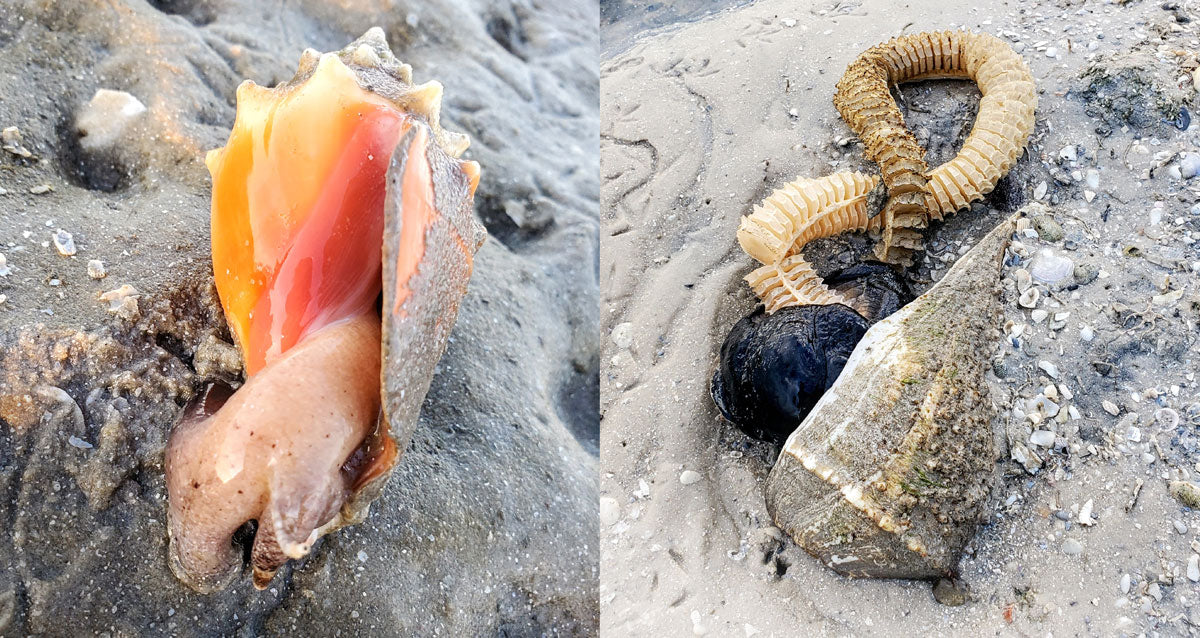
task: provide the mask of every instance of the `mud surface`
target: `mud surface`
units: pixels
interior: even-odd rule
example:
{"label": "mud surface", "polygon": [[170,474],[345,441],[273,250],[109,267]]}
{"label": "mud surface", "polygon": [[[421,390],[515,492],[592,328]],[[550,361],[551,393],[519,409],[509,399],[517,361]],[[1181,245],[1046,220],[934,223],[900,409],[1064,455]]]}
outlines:
{"label": "mud surface", "polygon": [[[596,627],[597,314],[597,148],[596,7],[588,3],[434,2],[403,9],[366,2],[81,2],[7,2],[0,13],[0,127],[18,126],[26,154],[0,150],[0,426],[0,635],[578,635]],[[282,571],[266,592],[254,591],[247,578],[223,593],[202,597],[181,586],[167,569],[162,449],[178,409],[209,380],[237,378],[241,370],[212,287],[208,226],[209,178],[201,154],[223,144],[234,118],[234,90],[245,77],[267,86],[290,77],[302,49],[336,50],[374,25],[382,26],[397,56],[412,65],[417,81],[435,77],[446,86],[442,124],[473,139],[467,155],[484,167],[475,207],[492,235],[476,258],[474,277],[409,450],[367,521],[322,540],[309,558]],[[79,139],[76,114],[102,88],[129,92],[148,109],[112,144],[98,148]],[[59,228],[73,235],[75,256],[60,255],[52,236]],[[99,297],[126,284],[136,289],[105,302]],[[102,261],[105,277],[89,276],[89,261]]]}
{"label": "mud surface", "polygon": [[[1193,3],[995,2],[972,8],[942,1],[797,3],[764,0],[690,24],[645,35],[601,66],[602,298],[606,336],[601,383],[602,631],[625,635],[1189,635],[1200,625],[1200,567],[1196,568],[1200,515],[1169,493],[1170,480],[1195,480],[1197,474],[1198,362],[1200,190],[1194,177],[1200,130],[1195,124],[1197,21]],[[986,379],[995,408],[999,478],[985,522],[957,566],[958,583],[854,580],[839,576],[812,559],[775,527],[764,506],[763,483],[778,451],[751,439],[721,418],[707,391],[725,333],[757,303],[742,278],[755,267],[735,243],[739,218],[773,189],[798,176],[822,176],[838,170],[876,171],[832,106],[835,83],[858,52],[902,33],[960,27],[987,31],[1007,40],[1030,62],[1040,92],[1037,124],[1026,153],[988,199],[925,231],[927,250],[907,276],[914,293],[922,292],[998,221],[1024,207],[1027,225],[1003,277],[1001,339],[979,346],[993,362]],[[952,158],[973,123],[979,93],[969,82],[930,81],[894,91],[931,167]],[[872,240],[863,234],[816,242],[805,251],[823,274],[868,258]],[[1067,257],[1065,280],[1028,282],[1028,274],[1062,274]],[[1039,290],[1032,308],[1018,302],[1029,289]]]}

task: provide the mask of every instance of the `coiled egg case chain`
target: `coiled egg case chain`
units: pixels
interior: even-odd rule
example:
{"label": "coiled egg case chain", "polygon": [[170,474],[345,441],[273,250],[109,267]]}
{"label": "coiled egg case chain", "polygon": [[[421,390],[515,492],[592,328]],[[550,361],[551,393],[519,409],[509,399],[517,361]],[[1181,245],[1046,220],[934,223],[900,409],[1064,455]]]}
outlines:
{"label": "coiled egg case chain", "polygon": [[867,195],[878,183],[878,178],[859,173],[843,172],[818,179],[801,178],[785,185],[772,193],[748,216],[743,217],[737,234],[739,242],[745,252],[764,264],[745,278],[770,313],[789,305],[841,303],[853,307],[853,303],[824,285],[800,252],[805,245],[813,240],[846,232],[878,229],[878,218],[870,219],[867,207]]}
{"label": "coiled egg case chain", "polygon": [[[867,157],[879,164],[890,197],[882,212],[882,239],[875,252],[880,259],[895,263],[909,263],[913,252],[921,247],[921,238],[917,230],[926,226],[929,218],[939,219],[964,207],[991,191],[1020,155],[1033,127],[1037,100],[1032,76],[1023,59],[1001,40],[988,34],[943,31],[902,36],[868,49],[850,65],[837,86],[834,103],[842,117],[863,142]],[[929,172],[924,161],[924,151],[904,125],[903,117],[888,90],[892,84],[935,78],[965,78],[975,80],[982,95],[974,128],[955,158]]]}

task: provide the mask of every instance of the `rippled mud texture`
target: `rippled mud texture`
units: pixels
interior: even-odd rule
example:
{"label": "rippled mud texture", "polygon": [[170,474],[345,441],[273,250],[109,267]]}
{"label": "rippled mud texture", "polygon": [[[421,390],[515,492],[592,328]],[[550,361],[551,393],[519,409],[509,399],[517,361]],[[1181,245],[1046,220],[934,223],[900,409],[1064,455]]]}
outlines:
{"label": "rippled mud texture", "polygon": [[951,574],[980,520],[994,480],[995,450],[991,424],[995,414],[984,381],[991,346],[998,339],[999,287],[1006,247],[1016,227],[1011,220],[1001,224],[968,253],[933,288],[896,313],[872,326],[851,354],[841,375],[789,438],[766,483],[766,504],[778,527],[831,569],[850,576],[890,578],[938,578]]}
{"label": "rippled mud texture", "polygon": [[[372,3],[304,2],[270,10],[246,1],[207,6],[198,25],[182,2],[178,16],[146,3],[10,3],[0,14],[0,81],[13,89],[0,104],[0,124],[19,126],[32,161],[0,151],[0,234],[10,274],[0,277],[0,374],[4,374],[0,417],[0,634],[163,633],[185,636],[297,634],[587,635],[597,621],[595,404],[597,355],[595,291],[597,176],[593,140],[596,131],[595,6],[558,3],[535,13],[522,3],[427,3],[406,11],[382,12]],[[267,87],[290,78],[304,47],[335,50],[378,23],[403,59],[457,89],[441,115],[448,128],[471,135],[470,157],[493,169],[481,173],[476,206],[495,231],[476,256],[474,276],[406,453],[365,521],[319,540],[307,558],[282,569],[266,591],[254,591],[248,573],[221,593],[197,596],[168,570],[164,450],[170,426],[185,404],[212,382],[235,382],[242,367],[210,278],[209,183],[202,153],[223,144],[233,124],[236,87],[245,77]],[[148,110],[112,151],[128,161],[116,190],[90,190],[78,171],[110,170],[71,150],[76,114],[102,88],[132,93]],[[78,254],[70,259],[40,245],[60,226],[73,234]],[[97,296],[125,284],[137,288],[117,316]],[[521,232],[507,212],[538,211],[544,226]],[[92,280],[85,267],[90,259],[103,261],[108,276]],[[43,183],[54,188],[40,195],[28,192]]]}

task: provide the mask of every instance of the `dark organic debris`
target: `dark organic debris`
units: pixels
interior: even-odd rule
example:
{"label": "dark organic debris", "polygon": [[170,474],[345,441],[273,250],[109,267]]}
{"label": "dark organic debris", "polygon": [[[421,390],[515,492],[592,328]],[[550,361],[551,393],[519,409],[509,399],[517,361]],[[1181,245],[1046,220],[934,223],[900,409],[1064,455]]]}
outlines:
{"label": "dark organic debris", "polygon": [[892,266],[877,261],[867,261],[836,271],[825,278],[825,284],[849,299],[865,297],[865,316],[872,323],[892,314],[915,298],[906,283]]}
{"label": "dark organic debris", "polygon": [[840,304],[785,307],[769,316],[761,305],[733,326],[722,347],[719,365],[712,380],[712,396],[721,413],[750,436],[780,444],[792,433],[828,388],[833,385],[854,348],[868,328],[868,322],[854,310]]}

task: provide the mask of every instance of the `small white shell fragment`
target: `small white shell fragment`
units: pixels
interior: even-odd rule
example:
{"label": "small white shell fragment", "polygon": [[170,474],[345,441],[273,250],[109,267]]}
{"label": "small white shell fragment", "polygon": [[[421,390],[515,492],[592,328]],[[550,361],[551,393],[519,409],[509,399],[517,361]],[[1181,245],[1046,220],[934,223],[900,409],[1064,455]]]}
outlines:
{"label": "small white shell fragment", "polygon": [[73,435],[69,437],[68,442],[71,446],[82,449],[92,449],[94,446],[90,443]]}
{"label": "small white shell fragment", "polygon": [[1013,276],[1017,284],[1018,291],[1024,293],[1032,284],[1032,279],[1028,270],[1022,268],[1014,271]]}
{"label": "small white shell fragment", "polygon": [[1174,303],[1180,299],[1184,292],[1183,288],[1161,295],[1154,295],[1151,302],[1155,305],[1166,306]]}
{"label": "small white shell fragment", "polygon": [[631,347],[633,340],[632,330],[634,326],[629,322],[623,322],[614,327],[610,334],[610,338],[614,345],[621,349],[627,349]]}
{"label": "small white shell fragment", "polygon": [[1021,307],[1028,308],[1035,308],[1040,298],[1040,293],[1036,287],[1031,287],[1019,296],[1018,302]]}
{"label": "small white shell fragment", "polygon": [[7,264],[7,260],[6,256],[2,253],[0,253],[0,277],[7,277],[11,272],[11,268]]}
{"label": "small white shell fragment", "polygon": [[1047,182],[1043,180],[1035,187],[1033,195],[1036,200],[1042,200],[1045,196],[1047,192],[1048,188]]}
{"label": "small white shell fragment", "polygon": [[96,259],[88,260],[87,269],[88,275],[93,279],[103,279],[107,273],[104,265],[102,261]]}
{"label": "small white shell fragment", "polygon": [[1042,465],[1041,459],[1022,444],[1018,442],[1011,447],[1011,459],[1019,464],[1030,474],[1036,474]]}
{"label": "small white shell fragment", "polygon": [[609,497],[601,497],[599,504],[599,515],[600,521],[603,525],[610,526],[619,521],[620,517],[620,505],[616,499]]}
{"label": "small white shell fragment", "polygon": [[117,144],[124,135],[128,126],[146,111],[146,107],[136,97],[126,92],[99,88],[88,103],[81,108],[76,116],[75,127],[80,136],[79,142],[81,147],[86,150],[109,148]]}
{"label": "small white shell fragment", "polygon": [[1029,401],[1030,412],[1037,412],[1048,418],[1053,418],[1059,413],[1060,407],[1055,401],[1043,395],[1039,395]]}
{"label": "small white shell fragment", "polygon": [[1070,258],[1056,253],[1048,248],[1044,248],[1039,251],[1030,264],[1029,272],[1033,279],[1052,286],[1065,283],[1073,277],[1074,263]]}
{"label": "small white shell fragment", "polygon": [[1178,426],[1180,418],[1177,412],[1170,408],[1160,408],[1155,411],[1155,420],[1162,429],[1167,430],[1173,430]]}
{"label": "small white shell fragment", "polygon": [[1115,416],[1119,415],[1120,409],[1111,401],[1106,399],[1102,401],[1102,405],[1103,409],[1111,415]]}
{"label": "small white shell fragment", "polygon": [[1093,340],[1095,336],[1094,330],[1091,326],[1085,325],[1080,330],[1080,339],[1085,342],[1089,342]]}
{"label": "small white shell fragment", "polygon": [[1096,521],[1092,516],[1094,505],[1093,500],[1089,499],[1081,508],[1078,515],[1078,520],[1081,525],[1088,526],[1096,525]]}
{"label": "small white shell fragment", "polygon": [[1037,446],[1045,448],[1049,448],[1053,446],[1055,439],[1055,434],[1048,430],[1035,430],[1030,437],[1030,443]]}
{"label": "small white shell fragment", "polygon": [[139,312],[138,305],[139,292],[129,284],[123,284],[119,288],[103,293],[99,296],[100,300],[108,303],[108,310],[120,317],[131,320],[135,318]]}
{"label": "small white shell fragment", "polygon": [[1086,183],[1089,189],[1093,190],[1097,190],[1099,187],[1100,172],[1096,169],[1089,169],[1086,174]]}
{"label": "small white shell fragment", "polygon": [[56,249],[61,256],[72,256],[76,254],[76,247],[71,233],[59,228],[52,235],[52,239]]}
{"label": "small white shell fragment", "polygon": [[34,186],[29,189],[30,193],[35,195],[48,193],[54,190],[53,187],[48,184],[42,184],[40,185]]}
{"label": "small white shell fragment", "polygon": [[1200,582],[1200,555],[1193,553],[1188,559],[1186,571],[1188,579],[1194,582]]}
{"label": "small white shell fragment", "polygon": [[1040,369],[1053,379],[1058,379],[1059,373],[1057,366],[1049,361],[1042,360],[1038,362],[1038,368]]}
{"label": "small white shell fragment", "polygon": [[702,478],[700,474],[692,470],[685,470],[680,474],[679,479],[680,483],[684,485],[690,485],[699,482]]}
{"label": "small white shell fragment", "polygon": [[1040,324],[1047,318],[1048,314],[1047,310],[1041,309],[1034,309],[1030,314],[1030,319],[1036,324]]}
{"label": "small white shell fragment", "polygon": [[3,129],[0,133],[0,148],[14,155],[24,158],[28,158],[33,155],[28,149],[23,146],[22,139],[19,129],[15,126],[11,126]]}
{"label": "small white shell fragment", "polygon": [[1140,442],[1142,438],[1141,431],[1139,427],[1135,425],[1131,425],[1128,429],[1126,435],[1127,440],[1134,442]]}

